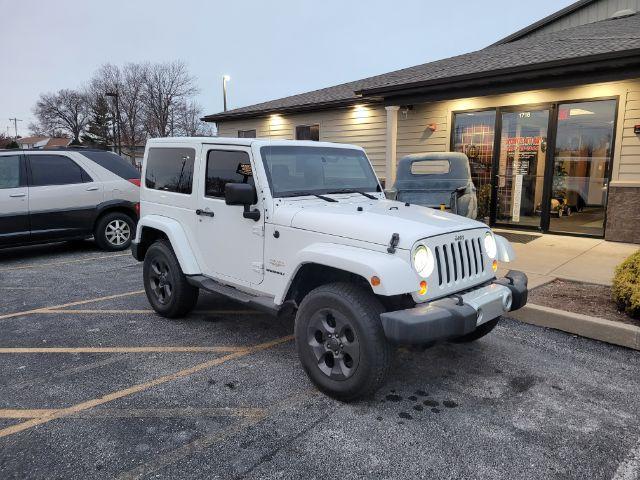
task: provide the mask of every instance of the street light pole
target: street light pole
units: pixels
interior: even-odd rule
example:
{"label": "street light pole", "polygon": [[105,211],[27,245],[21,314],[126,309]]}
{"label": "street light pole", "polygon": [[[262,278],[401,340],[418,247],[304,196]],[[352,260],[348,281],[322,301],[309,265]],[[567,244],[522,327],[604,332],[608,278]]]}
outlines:
{"label": "street light pole", "polygon": [[118,152],[119,155],[122,155],[121,134],[120,123],[119,100],[119,94],[117,88],[115,92],[106,92],[106,96],[112,97],[115,99],[116,115],[116,124]]}
{"label": "street light pole", "polygon": [[226,113],[227,109],[227,83],[230,79],[230,75],[223,75],[223,109]]}

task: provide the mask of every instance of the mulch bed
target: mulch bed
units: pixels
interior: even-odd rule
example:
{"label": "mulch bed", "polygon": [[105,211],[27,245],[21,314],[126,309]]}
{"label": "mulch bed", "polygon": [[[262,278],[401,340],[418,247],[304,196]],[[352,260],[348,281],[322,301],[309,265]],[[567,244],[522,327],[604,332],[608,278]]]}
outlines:
{"label": "mulch bed", "polygon": [[618,311],[616,304],[611,299],[611,287],[558,279],[549,283],[533,289],[529,292],[528,301],[531,303],[561,310],[607,319],[633,325],[640,327],[640,319],[634,319],[622,312]]}

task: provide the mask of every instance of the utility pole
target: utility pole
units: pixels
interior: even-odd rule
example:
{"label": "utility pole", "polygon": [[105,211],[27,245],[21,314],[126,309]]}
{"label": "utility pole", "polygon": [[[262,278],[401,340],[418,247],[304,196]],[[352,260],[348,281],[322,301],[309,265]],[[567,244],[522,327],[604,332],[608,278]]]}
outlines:
{"label": "utility pole", "polygon": [[116,88],[115,92],[106,92],[106,96],[113,97],[115,101],[116,115],[116,124],[117,136],[118,154],[122,156],[121,132],[120,126],[121,122],[120,122],[119,99],[119,93]]}
{"label": "utility pole", "polygon": [[230,75],[224,75],[223,78],[223,111],[227,112],[227,83],[230,79]]}
{"label": "utility pole", "polygon": [[13,118],[9,118],[9,121],[12,121],[14,124],[15,136],[16,140],[18,138],[17,127],[17,122],[21,122],[22,121],[21,119]]}

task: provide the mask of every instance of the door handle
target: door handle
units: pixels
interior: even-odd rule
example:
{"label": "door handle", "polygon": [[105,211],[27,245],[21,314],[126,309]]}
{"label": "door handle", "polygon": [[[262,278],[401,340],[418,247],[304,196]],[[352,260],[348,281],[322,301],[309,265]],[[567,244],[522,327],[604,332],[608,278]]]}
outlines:
{"label": "door handle", "polygon": [[9,196],[13,198],[19,198],[26,197],[26,193],[16,193],[14,194],[10,194]]}
{"label": "door handle", "polygon": [[86,188],[86,191],[95,191],[99,190],[99,187],[97,186],[94,186]]}
{"label": "door handle", "polygon": [[203,216],[213,217],[215,216],[214,212],[209,211],[205,210],[198,209],[195,211],[196,215]]}

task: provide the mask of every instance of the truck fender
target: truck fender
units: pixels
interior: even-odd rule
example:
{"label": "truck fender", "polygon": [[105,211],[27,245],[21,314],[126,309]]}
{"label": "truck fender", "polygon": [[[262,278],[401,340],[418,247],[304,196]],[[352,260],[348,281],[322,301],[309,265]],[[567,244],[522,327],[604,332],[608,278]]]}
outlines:
{"label": "truck fender", "polygon": [[509,241],[505,238],[501,236],[493,234],[495,239],[497,247],[497,254],[496,259],[502,262],[511,262],[515,260],[516,256],[515,252],[512,246]]}
{"label": "truck fender", "polygon": [[[418,276],[409,263],[395,254],[384,253],[345,245],[326,243],[318,243],[307,246],[298,253],[295,259],[297,264],[289,282],[291,282],[302,265],[312,263],[331,267],[358,275],[362,277],[371,284],[370,279],[376,275],[380,280],[380,284],[372,287],[373,293],[385,296],[389,296],[410,293],[418,290],[419,281]],[[283,296],[289,288],[288,284]]]}
{"label": "truck fender", "polygon": [[200,274],[201,270],[197,262],[187,236],[181,225],[175,220],[165,217],[157,215],[146,215],[140,219],[137,226],[135,242],[138,243],[142,240],[142,230],[146,227],[155,229],[164,233],[168,238],[175,253],[183,273],[187,275]]}

